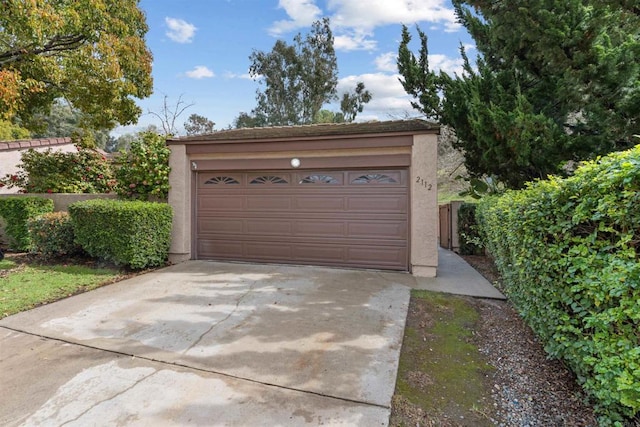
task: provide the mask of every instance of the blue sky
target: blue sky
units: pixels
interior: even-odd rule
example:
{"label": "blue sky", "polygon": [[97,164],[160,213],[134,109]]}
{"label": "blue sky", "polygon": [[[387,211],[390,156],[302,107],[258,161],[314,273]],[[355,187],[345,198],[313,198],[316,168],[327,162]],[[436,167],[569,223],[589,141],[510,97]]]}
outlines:
{"label": "blue sky", "polygon": [[[399,83],[395,62],[401,31],[401,23],[412,27],[417,23],[429,36],[430,61],[432,66],[451,72],[460,69],[461,63],[458,48],[461,43],[472,50],[473,42],[465,30],[457,23],[449,0],[153,0],[142,0],[139,6],[145,11],[149,28],[147,43],[153,54],[154,95],[138,102],[144,113],[136,126],[117,129],[113,134],[134,131],[160,121],[147,111],[161,112],[165,94],[170,105],[174,105],[180,97],[188,104],[194,103],[176,121],[181,124],[193,113],[203,115],[216,123],[216,129],[226,128],[241,111],[249,112],[255,105],[255,91],[261,86],[248,76],[249,56],[253,50],[270,51],[278,38],[290,41],[299,32],[306,33],[313,22],[324,17],[331,19],[339,70],[339,93],[354,88],[358,81],[363,81],[374,97],[356,120],[391,120],[417,115]],[[339,106],[329,106],[337,111]]]}

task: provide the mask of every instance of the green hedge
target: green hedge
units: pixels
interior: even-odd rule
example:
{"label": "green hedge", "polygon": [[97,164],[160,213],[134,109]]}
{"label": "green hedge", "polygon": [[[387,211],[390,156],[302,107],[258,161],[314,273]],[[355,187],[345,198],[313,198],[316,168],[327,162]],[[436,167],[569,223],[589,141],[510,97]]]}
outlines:
{"label": "green hedge", "polygon": [[477,218],[487,248],[493,256],[502,275],[506,292],[526,320],[542,339],[549,354],[565,361],[576,374],[579,381],[594,400],[602,425],[618,424],[625,417],[640,417],[640,145],[631,150],[613,154],[582,166],[568,179],[553,178],[531,184],[524,190],[507,192],[503,197],[484,198],[477,207]]}
{"label": "green hedge", "polygon": [[161,265],[167,261],[171,235],[172,215],[171,208],[168,204],[136,201],[100,200],[91,200],[75,203],[69,206],[69,210],[73,223],[76,240],[89,255],[107,261],[137,269]]}
{"label": "green hedge", "polygon": [[81,248],[75,241],[75,237],[70,216],[67,212],[53,212],[41,215],[28,221],[28,227],[32,245],[31,250],[42,255],[44,258],[59,257],[81,253]]}
{"label": "green hedge", "polygon": [[28,228],[28,221],[44,213],[53,212],[54,204],[52,200],[44,198],[26,196],[28,197],[4,197],[0,198],[0,214],[6,222],[5,231],[9,240],[9,247],[14,250],[19,251],[28,251],[31,247],[31,241]]}

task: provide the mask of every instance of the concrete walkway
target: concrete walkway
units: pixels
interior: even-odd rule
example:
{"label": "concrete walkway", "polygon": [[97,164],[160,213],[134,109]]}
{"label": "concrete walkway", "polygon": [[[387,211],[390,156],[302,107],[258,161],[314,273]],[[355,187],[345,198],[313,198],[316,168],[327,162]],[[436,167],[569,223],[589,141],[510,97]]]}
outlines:
{"label": "concrete walkway", "polygon": [[441,252],[440,278],[426,280],[413,278],[410,274],[311,267],[241,264],[192,261],[150,273],[0,320],[0,379],[3,395],[0,407],[0,426],[103,426],[263,426],[333,425],[384,426],[388,423],[411,288],[448,291],[498,299],[502,296],[454,253]]}
{"label": "concrete walkway", "polygon": [[454,252],[439,248],[438,277],[426,279],[424,278],[417,278],[414,288],[469,296],[481,298],[506,300],[506,297],[463,259]]}

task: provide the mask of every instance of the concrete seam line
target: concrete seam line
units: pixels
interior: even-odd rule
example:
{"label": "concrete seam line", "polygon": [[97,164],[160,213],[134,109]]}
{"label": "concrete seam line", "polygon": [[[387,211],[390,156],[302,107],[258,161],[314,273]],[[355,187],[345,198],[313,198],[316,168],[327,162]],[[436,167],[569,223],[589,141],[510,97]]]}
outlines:
{"label": "concrete seam line", "polygon": [[101,351],[113,354],[130,357],[170,366],[174,366],[190,370],[222,376],[236,380],[243,381],[279,389],[314,395],[335,400],[385,409],[390,410],[390,406],[369,402],[326,394],[318,392],[294,388],[271,383],[263,382],[226,373],[191,366],[180,363],[161,360],[152,358],[103,348],[52,337],[2,325],[0,325],[0,328],[36,337],[55,341],[84,348]]}

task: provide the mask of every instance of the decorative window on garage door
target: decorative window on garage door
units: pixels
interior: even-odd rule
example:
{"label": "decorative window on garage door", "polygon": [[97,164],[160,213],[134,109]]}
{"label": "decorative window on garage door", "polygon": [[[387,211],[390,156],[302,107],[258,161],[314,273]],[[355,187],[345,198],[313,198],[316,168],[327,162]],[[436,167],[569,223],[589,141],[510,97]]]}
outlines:
{"label": "decorative window on garage door", "polygon": [[354,177],[351,181],[352,184],[399,184],[399,177],[394,177],[393,174],[379,173],[367,173],[369,174],[364,174]]}
{"label": "decorative window on garage door", "polygon": [[329,184],[327,185],[336,184],[341,184],[341,177],[337,177],[332,175],[324,174],[312,174],[305,176],[299,180],[299,184],[314,184],[318,185]]}
{"label": "decorative window on garage door", "polygon": [[250,182],[250,184],[287,184],[289,183],[286,177],[275,175],[264,175],[253,178]]}
{"label": "decorative window on garage door", "polygon": [[240,184],[240,182],[234,178],[229,176],[215,176],[203,182],[206,185],[236,185]]}

